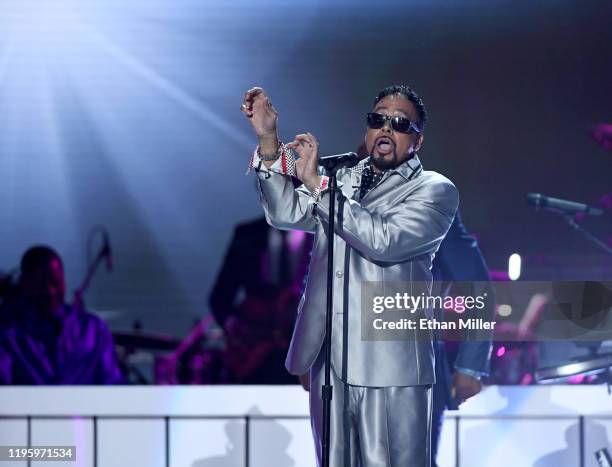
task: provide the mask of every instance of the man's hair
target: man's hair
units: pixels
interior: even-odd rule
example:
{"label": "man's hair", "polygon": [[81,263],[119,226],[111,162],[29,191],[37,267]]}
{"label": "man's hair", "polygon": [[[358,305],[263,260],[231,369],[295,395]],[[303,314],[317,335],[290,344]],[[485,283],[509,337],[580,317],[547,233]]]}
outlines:
{"label": "man's hair", "polygon": [[401,95],[411,102],[415,106],[418,116],[418,122],[416,122],[421,130],[424,129],[427,118],[427,113],[423,102],[416,92],[414,92],[408,85],[393,85],[385,88],[379,92],[374,101],[374,108],[378,102],[389,95]]}
{"label": "man's hair", "polygon": [[38,245],[30,248],[25,252],[21,260],[21,274],[26,275],[38,268],[42,267],[48,264],[53,260],[57,260],[63,269],[63,263],[58,253],[50,247],[43,245]]}

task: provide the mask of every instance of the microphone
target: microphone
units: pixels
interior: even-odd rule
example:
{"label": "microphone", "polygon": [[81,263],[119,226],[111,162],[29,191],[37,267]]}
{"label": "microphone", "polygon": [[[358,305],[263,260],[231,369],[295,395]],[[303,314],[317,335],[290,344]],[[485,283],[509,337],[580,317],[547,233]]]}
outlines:
{"label": "microphone", "polygon": [[104,231],[103,234],[103,245],[101,255],[105,257],[107,270],[112,273],[113,268],[112,251],[109,237],[108,232]]}
{"label": "microphone", "polygon": [[537,193],[527,193],[527,202],[531,207],[548,209],[560,211],[569,214],[583,213],[588,215],[599,216],[603,215],[603,210],[584,204],[566,200],[550,197]]}
{"label": "microphone", "polygon": [[359,162],[360,158],[358,154],[354,152],[349,152],[347,153],[320,157],[318,163],[325,168],[329,170],[338,169],[342,167],[349,168],[355,166]]}

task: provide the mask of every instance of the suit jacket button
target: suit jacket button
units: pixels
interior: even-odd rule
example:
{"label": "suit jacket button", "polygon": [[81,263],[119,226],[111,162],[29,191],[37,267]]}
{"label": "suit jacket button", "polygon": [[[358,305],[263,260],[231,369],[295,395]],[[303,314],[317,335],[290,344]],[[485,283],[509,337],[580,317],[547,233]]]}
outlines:
{"label": "suit jacket button", "polygon": [[338,278],[342,278],[343,276],[343,272],[339,270],[337,271],[336,272],[336,277]]}

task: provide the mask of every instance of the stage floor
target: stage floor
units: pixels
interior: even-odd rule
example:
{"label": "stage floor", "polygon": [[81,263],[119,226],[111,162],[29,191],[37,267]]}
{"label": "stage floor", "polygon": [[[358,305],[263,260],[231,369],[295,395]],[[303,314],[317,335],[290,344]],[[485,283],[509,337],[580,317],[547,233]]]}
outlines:
{"label": "stage floor", "polygon": [[[306,394],[300,386],[216,386],[18,387],[0,387],[0,445],[75,445],[78,462],[53,462],[52,466],[125,467],[279,467],[315,465]],[[611,445],[612,433],[612,400],[605,386],[490,386],[456,412],[447,412],[440,450],[440,466],[495,467],[596,466],[594,451]],[[23,462],[2,462],[8,467],[27,465]]]}

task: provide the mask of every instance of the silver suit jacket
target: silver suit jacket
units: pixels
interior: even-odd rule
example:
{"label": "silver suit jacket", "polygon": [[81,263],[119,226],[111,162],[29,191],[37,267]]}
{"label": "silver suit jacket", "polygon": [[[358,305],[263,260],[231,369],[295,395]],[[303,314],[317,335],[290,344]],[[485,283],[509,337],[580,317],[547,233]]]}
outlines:
{"label": "silver suit jacket", "polygon": [[[354,385],[376,387],[426,385],[435,382],[433,345],[430,339],[409,339],[398,341],[367,341],[361,339],[361,285],[364,281],[417,282],[432,282],[431,267],[434,255],[450,226],[458,205],[458,192],[452,182],[438,173],[422,170],[419,159],[415,156],[395,169],[387,172],[379,183],[359,200],[359,188],[365,160],[355,168],[338,171],[337,215],[334,242],[333,327],[331,340],[333,369],[344,382]],[[278,229],[298,229],[315,233],[316,237],[304,293],[299,307],[293,334],[286,361],[287,370],[295,375],[306,374],[321,350],[325,335],[327,259],[329,191],[325,192],[317,203],[304,185],[295,188],[291,177],[275,171],[276,164],[269,171],[259,163],[257,177],[261,200],[268,223]],[[343,342],[343,330],[347,337]]]}

